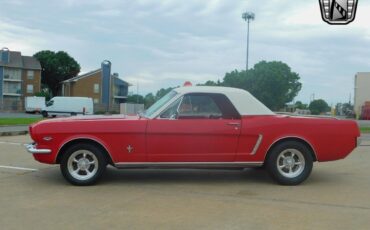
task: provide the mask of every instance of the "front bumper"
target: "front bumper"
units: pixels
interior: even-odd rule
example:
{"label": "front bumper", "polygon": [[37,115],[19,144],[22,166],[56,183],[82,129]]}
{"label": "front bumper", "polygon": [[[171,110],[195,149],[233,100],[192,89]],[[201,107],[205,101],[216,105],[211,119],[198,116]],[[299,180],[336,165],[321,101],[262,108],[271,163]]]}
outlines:
{"label": "front bumper", "polygon": [[47,154],[51,153],[51,150],[49,149],[38,149],[36,148],[36,144],[34,143],[30,143],[32,144],[25,144],[25,146],[28,152],[29,152],[33,154]]}

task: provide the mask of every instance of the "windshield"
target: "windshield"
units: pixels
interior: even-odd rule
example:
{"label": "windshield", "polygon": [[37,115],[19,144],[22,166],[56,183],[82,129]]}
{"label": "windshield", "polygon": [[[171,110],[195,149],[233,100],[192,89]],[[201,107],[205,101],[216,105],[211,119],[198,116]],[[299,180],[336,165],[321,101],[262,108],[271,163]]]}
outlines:
{"label": "windshield", "polygon": [[164,105],[174,97],[177,93],[175,91],[171,91],[168,93],[159,100],[156,102],[145,111],[144,116],[146,117],[150,117]]}

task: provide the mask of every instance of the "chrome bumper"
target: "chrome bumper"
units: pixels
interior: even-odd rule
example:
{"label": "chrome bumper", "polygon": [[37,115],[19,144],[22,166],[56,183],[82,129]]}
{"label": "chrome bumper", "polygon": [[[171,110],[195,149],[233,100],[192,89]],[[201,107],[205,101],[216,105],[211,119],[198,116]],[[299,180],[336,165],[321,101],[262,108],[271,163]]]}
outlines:
{"label": "chrome bumper", "polygon": [[358,138],[357,136],[357,144],[356,142],[357,146],[357,147],[361,145],[362,139],[360,135]]}
{"label": "chrome bumper", "polygon": [[47,154],[51,153],[51,150],[49,149],[37,149],[35,144],[31,143],[33,144],[25,144],[25,146],[28,152],[29,152],[33,154]]}

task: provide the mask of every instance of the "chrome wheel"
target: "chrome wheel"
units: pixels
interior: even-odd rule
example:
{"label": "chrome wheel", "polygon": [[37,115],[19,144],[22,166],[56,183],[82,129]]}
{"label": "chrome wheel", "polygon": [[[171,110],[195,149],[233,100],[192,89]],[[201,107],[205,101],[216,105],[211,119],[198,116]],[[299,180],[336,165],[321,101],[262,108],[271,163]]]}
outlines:
{"label": "chrome wheel", "polygon": [[299,150],[295,149],[285,149],[284,151],[280,152],[280,153],[277,158],[276,165],[277,163],[277,168],[280,174],[288,178],[294,178],[298,176],[304,171],[305,167],[305,159],[303,155]]}
{"label": "chrome wheel", "polygon": [[98,170],[99,165],[97,157],[91,151],[87,150],[78,150],[74,152],[73,152],[68,159],[68,161],[67,165],[68,171],[73,178],[84,181],[84,180],[88,180],[93,177],[94,177]]}

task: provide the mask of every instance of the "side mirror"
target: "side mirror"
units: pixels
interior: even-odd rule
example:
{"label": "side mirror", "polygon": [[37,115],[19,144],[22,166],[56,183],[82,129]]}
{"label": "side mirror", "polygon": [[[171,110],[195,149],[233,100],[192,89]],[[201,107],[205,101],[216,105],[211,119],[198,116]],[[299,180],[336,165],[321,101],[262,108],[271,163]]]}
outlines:
{"label": "side mirror", "polygon": [[172,120],[173,120],[177,119],[178,115],[178,112],[176,112],[172,114],[169,119]]}

